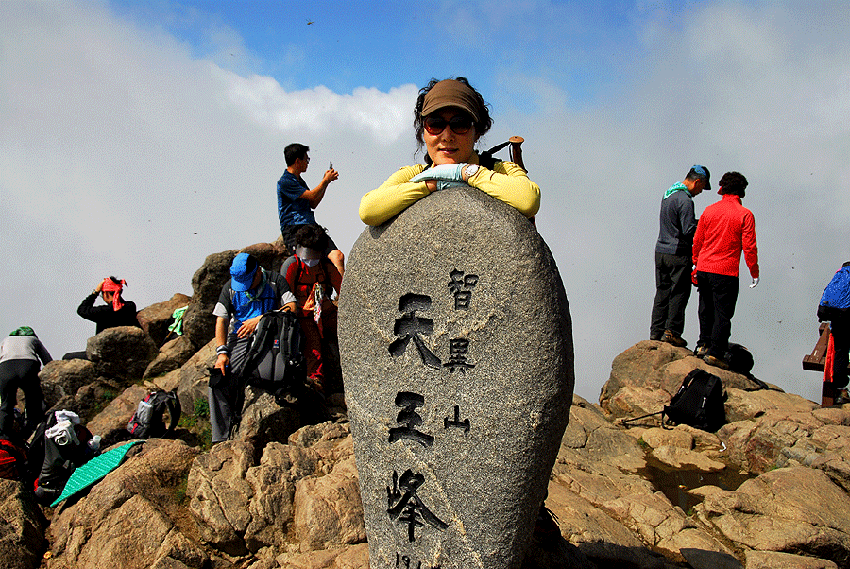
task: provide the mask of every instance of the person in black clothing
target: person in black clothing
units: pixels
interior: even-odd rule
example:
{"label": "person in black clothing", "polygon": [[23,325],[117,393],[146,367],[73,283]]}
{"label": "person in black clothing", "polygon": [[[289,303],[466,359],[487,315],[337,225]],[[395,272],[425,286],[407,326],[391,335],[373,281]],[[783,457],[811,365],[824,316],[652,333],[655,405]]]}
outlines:
{"label": "person in black clothing", "polygon": [[[110,276],[97,285],[93,292],[82,301],[77,310],[78,315],[85,319],[90,320],[96,323],[96,334],[113,327],[124,326],[139,326],[136,314],[136,306],[134,302],[124,300],[122,296],[123,287],[127,284],[125,280],[119,280],[114,277]],[[64,355],[63,360],[76,359],[87,359],[86,352],[72,352]],[[94,306],[95,300],[100,295],[106,304],[102,306]]]}
{"label": "person in black clothing", "polygon": [[684,347],[688,344],[682,337],[685,325],[685,312],[691,291],[692,247],[693,237],[697,227],[693,199],[704,190],[710,189],[710,173],[704,165],[693,165],[684,180],[673,185],[666,191],[662,199],[659,218],[660,227],[655,249],[655,270],[656,290],[651,317],[650,340],[660,340],[678,347]]}
{"label": "person in black clothing", "polygon": [[12,332],[0,344],[0,436],[11,440],[15,431],[14,424],[16,399],[18,388],[23,391],[25,399],[25,426],[19,436],[25,440],[42,420],[45,406],[40,381],[38,375],[42,365],[52,361],[51,356],[32,329],[27,326],[22,326]]}

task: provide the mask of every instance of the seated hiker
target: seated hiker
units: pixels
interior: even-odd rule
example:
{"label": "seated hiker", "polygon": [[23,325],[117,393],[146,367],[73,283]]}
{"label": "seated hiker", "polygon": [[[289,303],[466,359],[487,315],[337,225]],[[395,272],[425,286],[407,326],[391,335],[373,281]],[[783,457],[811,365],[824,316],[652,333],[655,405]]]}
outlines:
{"label": "seated hiker", "polygon": [[830,321],[830,347],[827,362],[833,364],[825,367],[826,379],[831,380],[832,386],[837,395],[834,400],[835,404],[850,403],[850,397],[847,392],[848,380],[848,363],[850,351],[850,260],[839,269],[825,288],[817,312],[819,321]]}
{"label": "seated hiker", "polygon": [[281,271],[285,278],[290,292],[284,295],[284,302],[296,310],[304,337],[304,354],[307,370],[307,381],[321,394],[325,394],[325,362],[328,349],[337,345],[337,308],[331,299],[332,291],[339,293],[343,277],[334,265],[325,261],[324,250],[329,239],[326,232],[319,225],[308,225],[300,228],[296,235],[296,255],[290,257],[284,262]]}
{"label": "seated hiker", "polygon": [[230,269],[231,278],[224,286],[213,312],[216,317],[215,336],[217,358],[210,380],[208,394],[213,444],[229,439],[241,419],[241,409],[244,402],[244,383],[242,375],[253,334],[263,314],[270,311],[282,309],[284,305],[283,296],[290,291],[282,276],[259,266],[255,257],[246,253],[240,253],[233,259]]}
{"label": "seated hiker", "polygon": [[[111,276],[106,278],[96,286],[94,290],[80,304],[77,310],[78,315],[85,319],[90,320],[96,323],[95,335],[111,327],[125,326],[139,326],[135,302],[125,301],[122,296],[123,289],[126,284],[125,280],[119,280]],[[63,356],[63,360],[76,359],[87,359],[86,352],[69,352]],[[100,295],[106,304],[101,306],[94,306],[95,300]]]}
{"label": "seated hiker", "polygon": [[524,169],[515,163],[500,161],[482,162],[474,147],[479,138],[489,130],[492,124],[487,105],[480,94],[470,86],[465,77],[440,81],[433,79],[420,93],[416,101],[414,127],[419,148],[426,147],[425,164],[404,167],[392,175],[378,188],[369,192],[362,198],[359,211],[362,222],[374,226],[382,224],[422,198],[437,190],[459,185],[476,188],[514,207],[526,217],[532,218],[539,209],[540,191],[537,185],[529,180]]}
{"label": "seated hiker", "polygon": [[0,436],[11,437],[13,432],[14,412],[18,387],[23,391],[25,398],[25,422],[24,431],[18,434],[24,441],[44,418],[44,400],[38,373],[43,365],[53,360],[31,327],[23,326],[14,331],[0,343]]}

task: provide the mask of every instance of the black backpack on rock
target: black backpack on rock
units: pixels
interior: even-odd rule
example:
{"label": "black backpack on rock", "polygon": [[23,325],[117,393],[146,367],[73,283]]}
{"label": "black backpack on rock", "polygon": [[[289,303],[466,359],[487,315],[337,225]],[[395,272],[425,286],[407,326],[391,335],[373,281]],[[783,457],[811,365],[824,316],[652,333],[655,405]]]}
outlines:
{"label": "black backpack on rock", "polygon": [[744,375],[749,375],[754,366],[754,358],[751,352],[745,347],[739,344],[729,342],[726,359],[731,371]]}
{"label": "black backpack on rock", "polygon": [[699,429],[715,433],[725,422],[724,397],[722,382],[719,377],[701,369],[694,369],[685,377],[681,386],[677,392],[672,398],[669,405],[665,405],[662,414],[662,425],[666,414],[668,421],[677,424],[686,424]]}
{"label": "black backpack on rock", "polygon": [[[152,391],[138,404],[137,409],[127,425],[127,429],[134,438],[159,438],[168,433],[172,433],[176,429],[181,413],[181,406],[175,389],[167,392],[162,390]],[[168,419],[167,425],[165,419],[166,415]]]}
{"label": "black backpack on rock", "polygon": [[293,396],[298,394],[303,389],[306,378],[306,366],[302,351],[303,340],[300,324],[295,313],[288,311],[272,311],[263,315],[253,335],[253,339],[247,353],[243,377],[247,384],[267,391],[274,394],[279,404],[294,402]]}

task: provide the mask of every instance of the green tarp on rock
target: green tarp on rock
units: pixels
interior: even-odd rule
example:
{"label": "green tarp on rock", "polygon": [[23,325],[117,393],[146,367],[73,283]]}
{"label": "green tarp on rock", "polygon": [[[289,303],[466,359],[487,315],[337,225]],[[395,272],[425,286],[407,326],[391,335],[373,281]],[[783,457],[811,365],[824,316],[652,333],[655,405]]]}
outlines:
{"label": "green tarp on rock", "polygon": [[64,500],[71,497],[93,485],[119,466],[127,453],[134,445],[143,441],[133,441],[122,446],[113,449],[93,458],[75,470],[65,485],[61,494],[49,507],[55,507]]}

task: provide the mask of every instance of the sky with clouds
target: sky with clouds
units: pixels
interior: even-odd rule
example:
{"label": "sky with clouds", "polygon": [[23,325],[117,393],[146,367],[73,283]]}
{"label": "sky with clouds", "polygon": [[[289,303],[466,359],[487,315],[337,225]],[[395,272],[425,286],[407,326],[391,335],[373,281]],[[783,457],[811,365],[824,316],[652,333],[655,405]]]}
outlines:
{"label": "sky with clouds", "polygon": [[[191,277],[208,254],[278,237],[275,185],[284,168],[282,148],[294,140],[311,146],[312,167],[304,177],[313,186],[330,162],[340,172],[316,214],[346,254],[364,227],[356,214],[360,197],[401,166],[418,162],[411,123],[416,92],[433,77],[466,76],[492,106],[495,126],[480,144],[485,148],[521,134],[526,166],[544,194],[536,226],[553,251],[572,306],[577,393],[595,402],[615,356],[647,336],[654,286],[653,252],[661,194],[696,162],[710,167],[715,183],[725,171],[740,170],[750,182],[744,203],[756,217],[762,283],[751,290],[745,266],[731,338],[754,352],[757,377],[818,402],[821,377],[800,367],[817,338],[816,306],[826,282],[850,255],[850,165],[850,36],[846,32],[850,6],[842,2],[779,2],[521,1],[511,3],[427,0],[413,5],[405,2],[24,1],[0,1],[0,254],[6,265],[1,274],[0,331],[32,325],[54,357],[83,348],[95,325],[76,316],[76,305],[108,274],[128,280],[125,297],[143,307],[180,293],[192,294]],[[685,338],[694,343],[698,335],[696,291],[688,308]],[[707,191],[695,199],[697,214],[720,197]]]}

